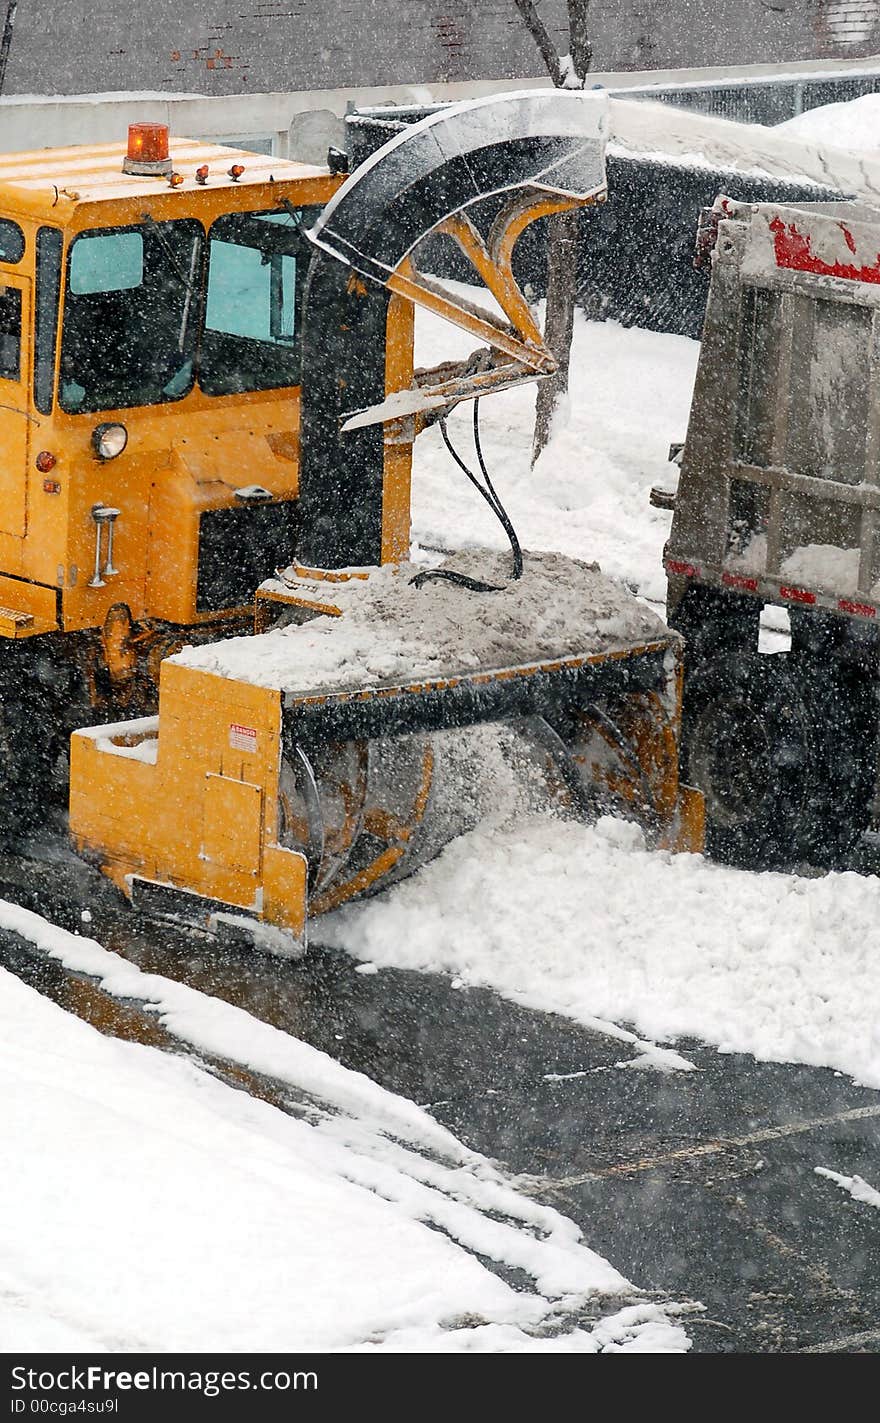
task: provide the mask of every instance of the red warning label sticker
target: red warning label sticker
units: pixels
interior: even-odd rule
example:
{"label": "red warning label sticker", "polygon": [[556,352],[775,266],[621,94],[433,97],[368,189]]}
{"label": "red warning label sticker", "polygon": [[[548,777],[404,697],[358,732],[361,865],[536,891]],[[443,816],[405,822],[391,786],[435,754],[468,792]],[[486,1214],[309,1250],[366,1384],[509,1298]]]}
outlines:
{"label": "red warning label sticker", "polygon": [[229,729],[229,744],[232,749],[250,753],[256,752],[257,746],[257,732],[255,728],[236,723],[231,723]]}

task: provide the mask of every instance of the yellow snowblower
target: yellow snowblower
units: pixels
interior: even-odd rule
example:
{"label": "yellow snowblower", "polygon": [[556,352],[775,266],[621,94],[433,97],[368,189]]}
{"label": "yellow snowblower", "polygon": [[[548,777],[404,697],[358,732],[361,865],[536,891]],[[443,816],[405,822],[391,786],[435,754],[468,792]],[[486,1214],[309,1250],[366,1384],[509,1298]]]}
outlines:
{"label": "yellow snowblower", "polygon": [[[626,590],[583,561],[521,549],[481,454],[478,408],[484,394],[552,374],[556,365],[511,270],[516,239],[533,220],[604,197],[603,96],[555,91],[501,96],[443,108],[405,129],[345,179],[241,154],[218,182],[183,147],[166,164],[180,182],[156,175],[103,211],[96,186],[58,269],[64,320],[81,320],[75,336],[61,335],[61,368],[40,378],[65,412],[64,429],[96,421],[89,489],[78,519],[95,533],[94,573],[77,584],[82,627],[95,594],[95,622],[119,683],[134,685],[144,645],[159,672],[159,713],[84,727],[71,737],[70,827],[77,846],[145,910],[296,951],[305,941],[307,918],[382,887],[421,865],[490,802],[500,767],[535,780],[571,815],[625,814],[639,820],[653,844],[679,850],[702,847],[702,797],[678,782],[682,639]],[[440,421],[461,401],[474,401],[474,460],[452,453],[508,531],[510,553],[464,550],[435,568],[409,563],[412,442],[427,424]],[[98,350],[77,303],[100,292],[107,321],[120,320],[153,263],[177,303],[151,377],[116,362],[111,338]],[[413,371],[414,307],[441,315],[483,343],[466,362]],[[485,310],[418,266],[423,241],[438,233],[455,242],[496,304]],[[233,619],[252,601],[256,629],[239,637]],[[136,572],[130,562],[136,523],[149,550]],[[161,202],[149,212],[141,189],[152,182]],[[107,158],[106,197],[118,180]],[[133,698],[125,716],[152,708]],[[86,184],[71,170],[65,189]],[[76,262],[85,234],[93,247]]]}

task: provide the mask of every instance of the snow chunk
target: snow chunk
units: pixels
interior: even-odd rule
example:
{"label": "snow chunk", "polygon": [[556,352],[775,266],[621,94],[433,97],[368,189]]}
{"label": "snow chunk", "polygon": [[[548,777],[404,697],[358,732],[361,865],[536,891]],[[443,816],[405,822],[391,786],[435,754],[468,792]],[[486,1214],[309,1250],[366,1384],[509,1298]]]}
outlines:
{"label": "snow chunk", "polygon": [[864,1179],[857,1175],[851,1177],[842,1175],[824,1167],[814,1167],[815,1173],[829,1179],[850,1194],[854,1200],[880,1208],[880,1192],[868,1184]]}

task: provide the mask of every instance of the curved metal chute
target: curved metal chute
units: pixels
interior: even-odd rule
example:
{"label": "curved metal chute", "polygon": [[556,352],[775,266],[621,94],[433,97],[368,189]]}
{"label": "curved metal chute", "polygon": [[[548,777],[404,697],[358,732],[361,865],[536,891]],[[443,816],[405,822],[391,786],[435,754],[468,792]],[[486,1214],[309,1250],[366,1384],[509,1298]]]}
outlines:
{"label": "curved metal chute", "polygon": [[607,119],[607,97],[597,91],[537,90],[464,101],[432,113],[388,141],[346,180],[308,234],[311,242],[363,275],[383,284],[421,239],[447,218],[492,195],[530,188],[578,202],[598,197],[605,191],[604,148]]}
{"label": "curved metal chute", "polygon": [[[396,135],[348,178],[307,235],[317,251],[310,264],[302,311],[303,384],[301,397],[298,562],[307,567],[332,568],[376,565],[382,561],[385,443],[384,424],[554,373],[555,363],[510,268],[513,248],[522,230],[536,218],[596,200],[605,193],[604,150],[607,98],[599,92],[535,90],[448,105]],[[386,320],[390,301],[400,298],[425,307],[479,339],[492,354],[485,367],[410,387],[411,369],[399,383],[388,383]],[[484,310],[416,269],[413,250],[426,236],[442,230],[457,243],[496,302],[494,310]],[[484,239],[466,211],[483,198],[510,194]],[[399,445],[412,442],[417,428],[412,420],[393,437]]]}

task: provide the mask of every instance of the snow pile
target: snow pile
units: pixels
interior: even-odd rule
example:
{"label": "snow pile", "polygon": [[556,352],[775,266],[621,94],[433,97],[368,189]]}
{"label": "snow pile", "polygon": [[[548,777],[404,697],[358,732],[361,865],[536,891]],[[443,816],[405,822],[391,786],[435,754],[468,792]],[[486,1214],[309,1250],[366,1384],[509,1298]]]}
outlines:
{"label": "snow pile", "polygon": [[492,591],[478,591],[444,579],[417,580],[426,571],[411,564],[377,569],[368,579],[352,578],[345,588],[341,618],[321,617],[257,636],[242,637],[186,649],[171,660],[187,666],[292,693],[436,679],[479,670],[524,665],[565,656],[585,656],[668,635],[663,621],[590,565],[552,553],[526,553],[522,579],[511,580],[511,555],[488,551],[464,553],[440,566],[491,585]]}
{"label": "snow pile", "polygon": [[315,935],[373,963],[454,972],[468,985],[489,985],[518,1002],[567,1015],[591,1026],[600,1018],[629,1025],[648,1038],[664,1040],[695,1036],[726,1051],[750,1052],[760,1059],[827,1066],[846,1072],[865,1085],[880,1087],[880,1019],[877,1012],[877,960],[880,949],[880,879],[846,873],[813,880],[773,873],[757,874],[710,864],[699,856],[649,853],[636,826],[606,818],[593,828],[535,815],[511,830],[484,825],[448,846],[441,857],[383,899],[348,908],[320,921]]}
{"label": "snow pile", "polygon": [[621,96],[609,100],[609,149],[645,156],[667,164],[733,172],[749,175],[840,187],[848,191],[854,180],[859,184],[858,191],[880,190],[880,167],[857,165],[846,151],[806,140],[804,135],[785,132],[783,128],[743,123],[654,101],[634,100]]}
{"label": "snow pile", "polygon": [[858,585],[860,550],[856,548],[841,548],[835,545],[821,544],[809,544],[797,548],[781,563],[780,572],[794,579],[803,581],[815,587],[846,592],[854,591]]}
{"label": "snow pile", "polygon": [[[572,1221],[516,1193],[504,1176],[416,1107],[308,1046],[222,1002],[139,969],[15,906],[1,905],[0,922],[64,962],[101,978],[104,989],[125,1000],[149,1004],[163,1026],[197,1049],[270,1076],[296,1106],[296,1116],[226,1085],[187,1059],[103,1036],[0,970],[0,1123],[5,1152],[0,1198],[0,1336],[6,1349],[234,1351],[376,1349],[683,1351],[689,1344],[681,1327],[582,1244]],[[586,1309],[596,1329],[570,1325],[578,1310]],[[525,1277],[516,1289],[487,1266]]]}
{"label": "snow pile", "polygon": [[774,127],[773,132],[810,143],[827,144],[854,151],[870,151],[880,148],[880,93],[868,93],[852,100],[826,105],[806,111]]}

